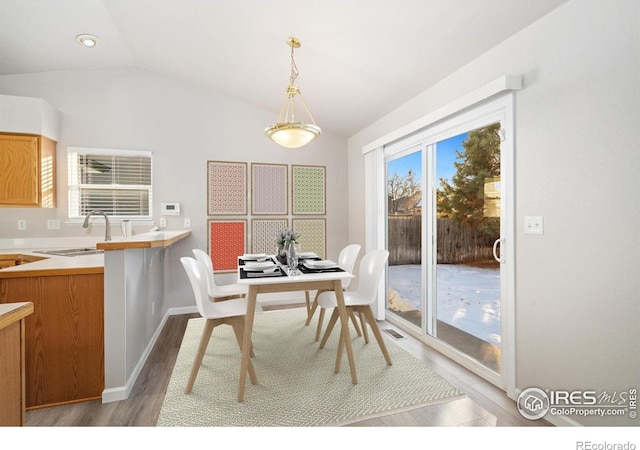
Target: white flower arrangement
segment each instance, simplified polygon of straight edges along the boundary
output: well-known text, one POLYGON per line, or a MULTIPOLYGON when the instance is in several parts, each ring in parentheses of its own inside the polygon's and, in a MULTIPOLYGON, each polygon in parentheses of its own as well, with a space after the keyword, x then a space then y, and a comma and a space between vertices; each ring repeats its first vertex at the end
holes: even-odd
POLYGON ((275 241, 278 247, 284 248, 288 247, 292 243, 298 243, 300 235, 296 232, 288 228, 286 228, 277 234, 275 241))

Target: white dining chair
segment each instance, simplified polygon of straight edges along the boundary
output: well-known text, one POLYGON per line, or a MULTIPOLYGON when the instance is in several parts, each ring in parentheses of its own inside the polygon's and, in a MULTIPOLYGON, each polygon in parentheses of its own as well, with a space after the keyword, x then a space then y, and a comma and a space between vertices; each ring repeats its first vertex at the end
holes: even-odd
POLYGON ((245 297, 248 291, 248 287, 237 283, 222 285, 218 285, 215 280, 213 263, 209 255, 201 249, 193 249, 193 254, 198 261, 206 267, 207 275, 207 282, 209 297, 215 301, 245 297))
MULTIPOLYGON (((366 326, 369 325, 383 354, 388 365, 392 365, 391 359, 372 311, 371 304, 375 301, 381 276, 389 255, 389 251, 382 249, 368 251, 363 257, 359 266, 357 290, 344 292, 345 305, 348 313, 358 313, 361 319, 362 331, 367 344, 369 340, 366 326)), ((321 342, 320 349, 324 347, 338 319, 337 301, 335 295, 329 291, 320 293, 317 299, 320 308, 334 308, 326 330, 321 342)), ((341 334, 338 350, 338 360, 340 356, 343 345, 341 334)))
MULTIPOLYGON (((225 301, 215 302, 209 301, 207 281, 207 268, 197 260, 190 257, 182 257, 180 260, 188 276, 195 298, 199 313, 206 321, 185 390, 185 394, 191 393, 194 384, 214 328, 223 324, 228 324, 232 326, 239 346, 241 349, 243 336, 245 318, 247 307, 247 298, 230 299, 225 301)), ((253 384, 257 384, 257 377, 251 360, 249 360, 248 373, 253 384)))
MULTIPOLYGON (((347 272, 352 273, 359 254, 361 249, 360 244, 350 244, 343 248, 339 255, 337 265, 347 272)), ((331 291, 318 291, 311 307, 307 306, 308 314, 305 325, 309 325, 310 322, 318 306, 318 298, 320 294, 325 293, 325 295, 333 295, 335 300, 335 294, 331 291)), ((321 331, 326 308, 320 308, 318 322, 316 330, 315 341, 318 341, 321 331)), ((351 284, 352 278, 349 278, 342 281, 343 290, 347 290, 351 284)), ((351 318, 358 335, 361 335, 360 329, 352 314, 351 318)), ((307 297, 307 302, 309 301, 307 297)))

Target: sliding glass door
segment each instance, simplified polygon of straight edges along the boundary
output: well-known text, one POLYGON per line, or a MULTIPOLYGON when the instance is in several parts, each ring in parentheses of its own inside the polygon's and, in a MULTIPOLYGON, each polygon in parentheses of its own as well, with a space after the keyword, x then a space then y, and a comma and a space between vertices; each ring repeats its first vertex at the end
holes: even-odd
POLYGON ((387 186, 387 247, 389 254, 387 309, 415 327, 421 328, 423 324, 424 298, 422 237, 422 213, 423 197, 422 180, 423 152, 419 146, 394 155, 386 162, 387 186))
POLYGON ((434 288, 430 292, 436 313, 428 328, 429 334, 442 341, 496 373, 500 373, 501 367, 500 345, 501 341, 500 311, 501 291, 499 258, 494 257, 494 242, 498 248, 500 240, 500 187, 500 123, 496 123, 468 131, 438 142, 433 145, 435 164, 435 190, 436 198, 432 205, 431 236, 433 246, 431 278, 434 282, 434 288))
POLYGON ((502 318, 503 305, 509 291, 504 289, 508 282, 503 251, 506 223, 503 219, 505 199, 503 180, 503 152, 504 121, 494 115, 476 120, 461 121, 445 129, 419 134, 385 148, 384 158, 386 183, 386 243, 390 253, 387 283, 386 317, 406 329, 420 336, 497 384, 501 383, 503 347, 505 336, 502 318))

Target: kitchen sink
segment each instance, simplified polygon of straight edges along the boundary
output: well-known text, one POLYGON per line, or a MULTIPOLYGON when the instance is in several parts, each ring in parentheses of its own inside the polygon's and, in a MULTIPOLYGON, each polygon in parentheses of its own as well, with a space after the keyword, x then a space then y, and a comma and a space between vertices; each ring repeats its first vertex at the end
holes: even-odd
POLYGON ((67 256, 72 257, 86 255, 98 254, 103 253, 103 250, 97 250, 99 249, 88 247, 90 248, 72 248, 68 249, 46 250, 34 251, 34 253, 46 254, 50 255, 61 256, 67 256))

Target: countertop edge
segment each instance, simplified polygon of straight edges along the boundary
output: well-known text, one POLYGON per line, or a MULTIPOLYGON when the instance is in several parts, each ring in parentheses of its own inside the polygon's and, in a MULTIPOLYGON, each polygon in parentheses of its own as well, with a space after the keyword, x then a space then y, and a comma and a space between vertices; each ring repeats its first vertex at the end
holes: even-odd
POLYGON ((167 232, 157 233, 160 235, 158 239, 132 240, 128 240, 104 242, 100 242, 96 244, 96 248, 106 251, 113 250, 118 250, 142 248, 167 247, 187 237, 191 234, 191 231, 181 231, 179 232, 167 232))
POLYGON ((34 307, 32 302, 17 302, 15 303, 6 303, 0 305, 0 330, 12 324, 33 313, 34 307))
POLYGON ((35 277, 45 277, 54 276, 75 275, 98 274, 104 274, 104 266, 90 266, 88 267, 58 268, 52 268, 16 271, 0 271, 0 279, 24 278, 35 277))

